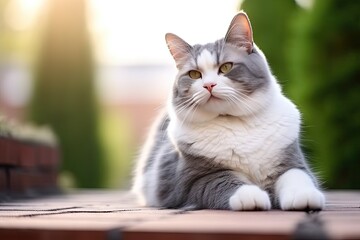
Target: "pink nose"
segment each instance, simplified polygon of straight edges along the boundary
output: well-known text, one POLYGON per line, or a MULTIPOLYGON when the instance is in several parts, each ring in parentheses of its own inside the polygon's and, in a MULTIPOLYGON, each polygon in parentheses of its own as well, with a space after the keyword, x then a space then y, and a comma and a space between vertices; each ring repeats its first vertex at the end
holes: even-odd
POLYGON ((213 88, 218 84, 212 83, 206 83, 202 86, 205 88, 210 92, 212 92, 213 88))

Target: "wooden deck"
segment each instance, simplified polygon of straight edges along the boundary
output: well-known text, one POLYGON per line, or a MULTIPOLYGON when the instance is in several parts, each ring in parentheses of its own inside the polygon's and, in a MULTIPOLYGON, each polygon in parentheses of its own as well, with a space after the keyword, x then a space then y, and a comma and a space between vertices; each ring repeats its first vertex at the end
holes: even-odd
POLYGON ((70 240, 75 239, 100 240, 129 240, 142 239, 149 240, 158 239, 162 240, 193 239, 208 240, 223 239, 360 239, 360 191, 339 191, 327 192, 327 204, 324 211, 307 213, 303 212, 286 212, 275 210, 264 212, 241 212, 202 210, 198 211, 164 210, 136 206, 133 196, 126 192, 104 191, 81 191, 70 194, 36 199, 0 202, 0 240, 22 239, 31 240, 37 239, 46 240, 70 240))

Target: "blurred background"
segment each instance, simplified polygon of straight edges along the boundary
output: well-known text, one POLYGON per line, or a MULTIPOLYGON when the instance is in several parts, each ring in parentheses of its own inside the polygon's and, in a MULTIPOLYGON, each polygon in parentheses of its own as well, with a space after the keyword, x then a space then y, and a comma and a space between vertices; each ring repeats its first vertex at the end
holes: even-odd
POLYGON ((302 143, 311 165, 321 178, 325 188, 360 188, 360 82, 360 1, 342 0, 226 0, 172 0, 134 0, 130 1, 110 0, 0 0, 0 115, 19 121, 51 126, 58 137, 63 159, 60 182, 63 187, 100 188, 128 188, 134 160, 154 118, 163 105, 176 73, 175 65, 164 41, 165 33, 172 32, 182 37, 191 44, 211 42, 223 37, 234 14, 241 8, 248 13, 253 26, 255 41, 267 57, 273 72, 278 78, 286 93, 300 108, 304 119, 302 143))

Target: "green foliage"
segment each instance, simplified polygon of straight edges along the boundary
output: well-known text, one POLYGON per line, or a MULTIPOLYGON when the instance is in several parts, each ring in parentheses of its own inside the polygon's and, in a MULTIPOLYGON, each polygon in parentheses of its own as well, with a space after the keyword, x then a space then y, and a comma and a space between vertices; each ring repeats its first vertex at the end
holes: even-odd
POLYGON ((131 178, 132 168, 133 167, 130 160, 134 158, 133 154, 136 150, 133 137, 133 133, 130 127, 131 119, 124 113, 118 110, 114 111, 114 110, 104 108, 101 112, 101 138, 104 145, 104 151, 106 155, 105 157, 107 161, 105 167, 105 171, 107 174, 104 184, 110 188, 129 188, 131 178))
POLYGON ((100 144, 98 129, 97 108, 94 94, 93 81, 93 64, 86 22, 86 7, 84 0, 53 0, 48 2, 48 13, 35 76, 36 80, 33 99, 31 105, 31 119, 40 124, 50 124, 58 136, 63 160, 63 170, 70 173, 75 177, 76 187, 101 187, 103 183, 103 156, 100 144))
POLYGON ((294 24, 294 35, 289 50, 289 59, 291 63, 293 75, 293 80, 289 90, 302 110, 306 128, 305 137, 314 141, 307 145, 313 156, 315 166, 322 173, 326 186, 332 188, 360 188, 360 176, 359 172, 360 166, 360 80, 360 2, 348 0, 316 0, 313 10, 306 12, 300 12, 294 24))
POLYGON ((285 91, 287 90, 287 85, 290 78, 290 73, 288 70, 288 65, 286 60, 287 42, 291 29, 291 20, 298 7, 294 1, 290 0, 285 1, 283 0, 268 1, 270 0, 245 0, 241 5, 241 9, 245 11, 249 15, 254 32, 254 40, 266 56, 273 73, 278 79, 283 86, 285 91))
POLYGON ((41 25, 39 21, 41 17, 38 18, 37 24, 31 24, 23 28, 18 29, 16 24, 23 16, 19 16, 20 9, 20 3, 16 4, 17 1, 13 0, 1 0, 0 3, 0 64, 4 64, 3 66, 14 63, 20 63, 26 65, 30 63, 34 60, 34 54, 36 50, 37 46, 36 44, 38 27, 41 25))
POLYGON ((5 57, 7 53, 7 49, 9 48, 9 29, 7 25, 5 20, 5 16, 6 8, 10 0, 4 0, 0 1, 0 62, 3 61, 4 61, 4 55, 5 57))

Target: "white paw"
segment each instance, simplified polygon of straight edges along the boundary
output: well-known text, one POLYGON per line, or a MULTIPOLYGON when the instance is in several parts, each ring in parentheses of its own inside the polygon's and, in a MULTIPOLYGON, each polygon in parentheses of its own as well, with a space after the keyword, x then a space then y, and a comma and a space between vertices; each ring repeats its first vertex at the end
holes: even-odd
POLYGON ((236 191, 230 198, 229 201, 230 208, 233 210, 269 210, 271 207, 271 203, 268 194, 257 186, 253 185, 244 185, 239 188, 236 191))
POLYGON ((324 208, 325 204, 325 198, 323 194, 319 190, 314 187, 307 187, 309 188, 293 189, 284 190, 280 196, 280 205, 281 209, 286 210, 303 210, 307 209, 312 210, 320 210, 324 208))

